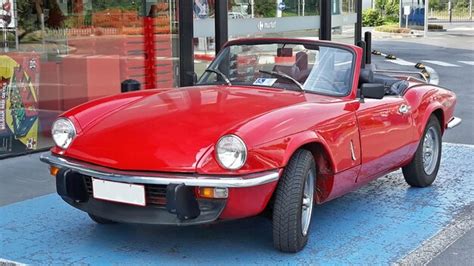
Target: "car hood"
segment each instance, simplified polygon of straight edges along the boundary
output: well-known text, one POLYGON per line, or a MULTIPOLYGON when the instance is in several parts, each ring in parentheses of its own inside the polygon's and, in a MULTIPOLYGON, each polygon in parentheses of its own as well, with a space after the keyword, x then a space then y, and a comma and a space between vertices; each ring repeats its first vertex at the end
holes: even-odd
MULTIPOLYGON (((204 153, 216 143, 221 136, 233 132, 232 130, 245 122, 268 112, 305 101, 305 95, 299 92, 250 87, 209 86, 175 89, 152 94, 130 103, 99 117, 85 126, 75 139, 64 155, 96 164, 116 169, 127 170, 182 172, 193 172, 204 153)), ((74 116, 81 125, 80 113, 74 116)))

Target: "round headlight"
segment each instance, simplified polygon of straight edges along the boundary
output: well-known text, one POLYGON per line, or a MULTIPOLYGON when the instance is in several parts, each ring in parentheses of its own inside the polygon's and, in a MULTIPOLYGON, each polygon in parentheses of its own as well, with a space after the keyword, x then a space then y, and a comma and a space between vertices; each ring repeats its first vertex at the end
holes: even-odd
POLYGON ((247 149, 245 143, 238 137, 234 135, 225 135, 217 142, 216 149, 217 159, 221 166, 227 169, 232 170, 236 170, 241 168, 245 164, 247 156, 247 149))
POLYGON ((55 143, 58 147, 65 149, 69 146, 76 135, 76 131, 74 126, 72 122, 68 119, 64 118, 59 118, 53 123, 52 132, 52 136, 55 143))

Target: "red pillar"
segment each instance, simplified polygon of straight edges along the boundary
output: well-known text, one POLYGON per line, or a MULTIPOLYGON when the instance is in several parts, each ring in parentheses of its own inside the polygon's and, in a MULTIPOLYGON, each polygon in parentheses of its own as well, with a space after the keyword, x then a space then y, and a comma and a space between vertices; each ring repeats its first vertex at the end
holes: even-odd
POLYGON ((152 89, 156 88, 156 58, 154 26, 154 19, 151 17, 144 17, 144 40, 145 62, 145 84, 144 89, 152 89))

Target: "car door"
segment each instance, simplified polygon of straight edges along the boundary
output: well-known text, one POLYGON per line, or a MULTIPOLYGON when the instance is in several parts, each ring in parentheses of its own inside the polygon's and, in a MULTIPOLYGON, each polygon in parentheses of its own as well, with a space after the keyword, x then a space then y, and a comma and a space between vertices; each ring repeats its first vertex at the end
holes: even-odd
POLYGON ((380 100, 374 99, 365 99, 356 112, 359 128, 361 148, 362 165, 357 182, 367 182, 390 170, 399 167, 401 163, 408 158, 409 144, 413 137, 414 130, 410 107, 402 97, 387 96, 380 100))

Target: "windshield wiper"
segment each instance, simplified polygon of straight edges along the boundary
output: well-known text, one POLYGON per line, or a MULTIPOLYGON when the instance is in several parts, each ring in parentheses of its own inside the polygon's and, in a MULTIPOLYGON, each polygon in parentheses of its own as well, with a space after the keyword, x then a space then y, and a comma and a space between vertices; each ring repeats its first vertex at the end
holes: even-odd
POLYGON ((230 86, 232 85, 230 80, 229 79, 225 74, 220 71, 216 69, 209 69, 209 68, 204 71, 206 72, 210 72, 214 73, 218 75, 224 80, 226 84, 230 86))
POLYGON ((259 70, 260 73, 262 73, 275 76, 278 77, 291 81, 302 91, 306 91, 305 90, 302 84, 295 79, 288 75, 280 72, 272 71, 259 70))

